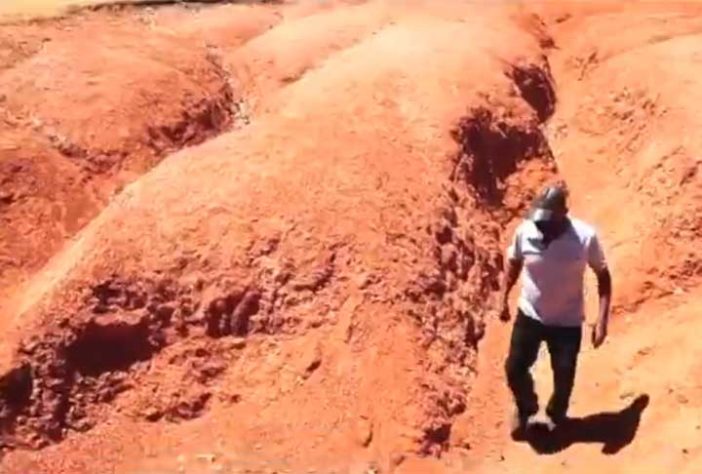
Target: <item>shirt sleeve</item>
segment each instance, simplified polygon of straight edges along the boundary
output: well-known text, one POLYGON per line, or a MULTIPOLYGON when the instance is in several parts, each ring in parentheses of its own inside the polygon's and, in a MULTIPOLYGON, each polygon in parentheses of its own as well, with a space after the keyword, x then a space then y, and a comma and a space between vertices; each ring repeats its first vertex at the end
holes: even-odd
POLYGON ((521 240, 521 226, 516 229, 510 244, 507 249, 507 259, 515 261, 523 261, 523 252, 521 240))
POLYGON ((588 242, 588 246, 587 250, 588 254, 587 258, 588 260, 588 264, 593 270, 598 271, 603 270, 607 268, 607 264, 604 253, 597 234, 593 234, 588 242))

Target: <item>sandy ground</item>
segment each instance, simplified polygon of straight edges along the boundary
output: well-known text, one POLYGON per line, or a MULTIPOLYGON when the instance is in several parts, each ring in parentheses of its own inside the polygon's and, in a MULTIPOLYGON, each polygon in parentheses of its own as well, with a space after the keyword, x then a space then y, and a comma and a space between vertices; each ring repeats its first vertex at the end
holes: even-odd
MULTIPOLYGON (((273 472, 378 473, 539 472, 695 472, 702 454, 697 317, 701 304, 699 134, 700 8, 692 4, 544 3, 525 5, 418 1, 405 4, 377 0, 98 11, 0 26, 0 303, 2 318, 0 417, 2 473, 273 472), (504 246, 530 197, 545 183, 564 179, 572 191, 572 212, 598 225, 614 275, 615 301, 610 340, 597 351, 584 344, 570 424, 559 436, 514 443, 505 428, 511 405, 501 371, 511 328, 494 320, 494 300, 504 246)), ((542 399, 548 395, 550 377, 545 352, 535 370, 542 399)), ((49 12, 46 3, 21 2, 23 13, 49 12)), ((588 278, 588 312, 597 301, 588 278)))
POLYGON ((0 15, 5 15, 13 17, 22 16, 33 16, 31 17, 52 16, 58 14, 70 7, 77 7, 95 5, 108 2, 100 0, 5 0, 0 7, 0 15))

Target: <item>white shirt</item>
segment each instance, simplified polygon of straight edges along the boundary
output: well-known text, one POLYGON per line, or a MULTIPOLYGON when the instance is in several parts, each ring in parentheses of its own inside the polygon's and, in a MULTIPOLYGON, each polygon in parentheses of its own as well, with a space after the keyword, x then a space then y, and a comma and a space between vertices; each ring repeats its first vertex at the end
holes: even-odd
POLYGON ((584 272, 587 265, 597 272, 606 268, 606 260, 594 228, 578 219, 570 218, 570 224, 565 232, 546 247, 544 246, 541 233, 532 221, 526 220, 517 228, 512 242, 507 253, 510 259, 523 262, 522 288, 519 300, 519 307, 524 314, 549 326, 578 327, 584 322, 584 272))

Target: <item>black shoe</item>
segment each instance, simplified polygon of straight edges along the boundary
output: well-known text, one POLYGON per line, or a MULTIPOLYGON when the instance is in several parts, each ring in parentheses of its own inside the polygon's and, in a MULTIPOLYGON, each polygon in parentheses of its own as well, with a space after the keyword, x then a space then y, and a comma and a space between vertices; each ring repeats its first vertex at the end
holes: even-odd
POLYGON ((527 421, 527 429, 535 429, 542 430, 548 433, 555 431, 559 423, 553 418, 547 414, 542 414, 538 413, 529 417, 527 421))
POLYGON ((546 411, 546 415, 550 422, 555 428, 567 422, 568 418, 565 413, 557 413, 547 409, 546 411))
POLYGON ((528 416, 521 414, 519 410, 515 408, 512 414, 510 421, 510 434, 513 440, 524 440, 528 426, 528 416))

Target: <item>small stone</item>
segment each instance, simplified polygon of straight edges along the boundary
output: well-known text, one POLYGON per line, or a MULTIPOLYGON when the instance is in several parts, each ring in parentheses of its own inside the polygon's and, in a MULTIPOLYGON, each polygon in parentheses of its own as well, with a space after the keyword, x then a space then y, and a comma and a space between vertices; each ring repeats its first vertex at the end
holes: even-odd
POLYGON ((79 432, 86 432, 90 430, 93 426, 94 424, 89 419, 85 418, 78 420, 71 425, 71 428, 79 432))
POLYGON ((637 351, 637 355, 642 356, 646 356, 650 354, 651 352, 651 348, 647 347, 646 347, 637 351))
POLYGON ((622 393, 619 398, 622 400, 626 400, 630 399, 634 397, 634 393, 631 391, 626 391, 622 393))
POLYGON ((231 342, 231 347, 235 349, 241 349, 245 348, 246 344, 246 339, 242 337, 234 337, 231 342))
POLYGON ((301 360, 301 369, 302 375, 305 379, 309 377, 321 366, 322 362, 322 357, 321 350, 319 345, 313 345, 308 348, 303 354, 301 360))
POLYGON ((357 285, 360 289, 364 289, 370 286, 374 281, 374 275, 370 273, 362 273, 355 276, 354 279, 357 285))
POLYGON ((237 403, 241 401, 241 395, 237 393, 225 392, 220 392, 218 397, 220 401, 227 403, 237 403))
POLYGON ((197 460, 202 461, 209 463, 214 463, 215 459, 216 459, 216 455, 211 453, 206 453, 204 454, 198 454, 196 457, 197 460))
POLYGON ((176 459, 179 464, 184 464, 186 460, 186 459, 185 455, 180 454, 176 459))
POLYGON ((143 415, 146 420, 149 421, 154 422, 159 420, 163 415, 163 414, 160 410, 153 406, 146 409, 143 415))
POLYGON ((357 421, 356 430, 357 441, 361 447, 368 447, 373 439, 373 428, 372 424, 367 418, 362 418, 357 421))
POLYGON ((322 318, 314 318, 309 321, 308 326, 309 327, 314 329, 322 326, 325 320, 322 318))
POLYGON ((405 455, 401 453, 394 453, 393 455, 392 453, 390 460, 393 466, 397 467, 405 461, 405 455))

